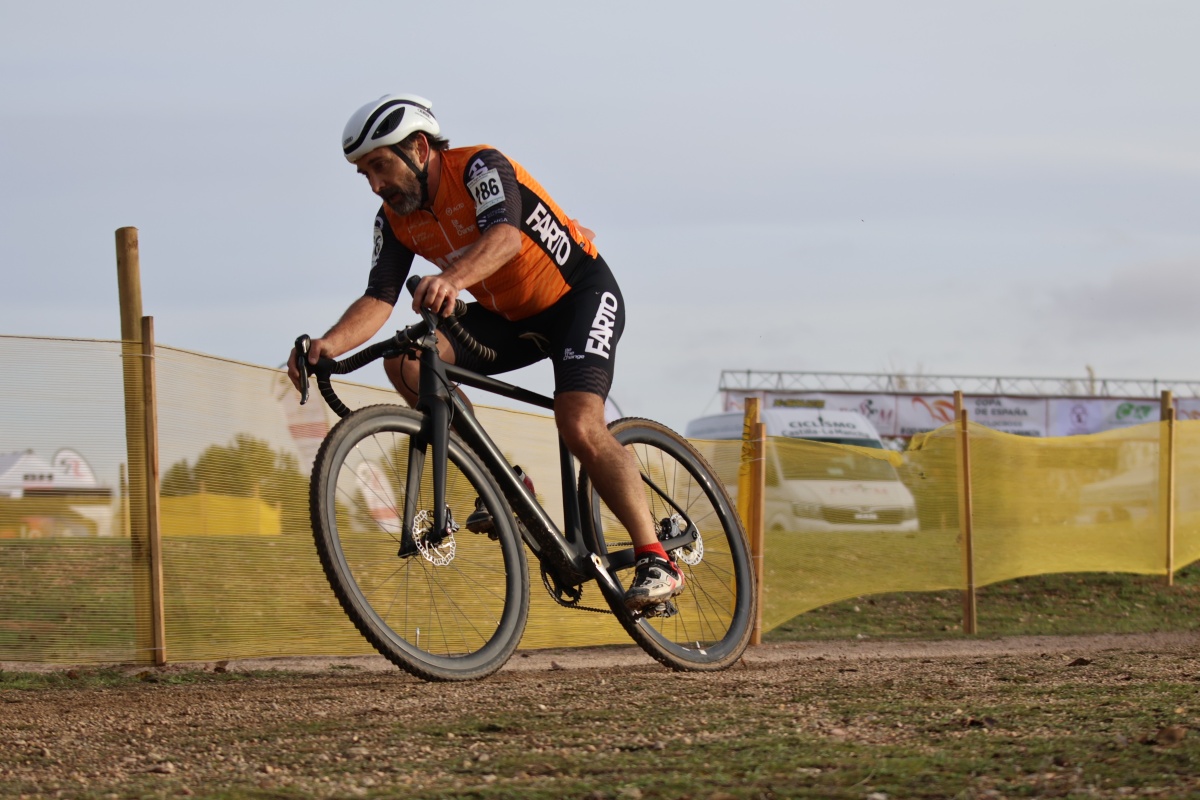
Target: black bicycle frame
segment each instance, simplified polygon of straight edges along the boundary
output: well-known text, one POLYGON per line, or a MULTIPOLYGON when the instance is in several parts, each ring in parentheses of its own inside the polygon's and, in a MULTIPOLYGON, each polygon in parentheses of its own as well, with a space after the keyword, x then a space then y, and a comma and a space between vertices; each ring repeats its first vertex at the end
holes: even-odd
MULTIPOLYGON (((559 435, 560 467, 566 532, 561 532, 509 464, 500 449, 487 434, 461 396, 452 389, 452 381, 552 411, 553 399, 443 361, 437 347, 438 318, 426 309, 421 314, 424 324, 398 332, 394 340, 377 343, 338 362, 323 356, 311 370, 329 407, 342 418, 352 413, 334 392, 329 376, 353 371, 380 357, 389 358, 417 349, 420 363, 417 410, 425 412, 423 427, 417 438, 426 446, 410 448, 406 484, 401 555, 413 544, 413 522, 418 512, 419 485, 428 446, 433 456, 433 539, 443 536, 450 530, 445 494, 448 459, 449 432, 452 428, 482 461, 521 522, 522 539, 562 590, 595 579, 612 606, 620 607, 623 592, 607 570, 629 568, 636 562, 632 546, 601 556, 588 550, 582 539, 582 510, 594 515, 594 508, 581 509, 577 497, 575 460, 559 435)), ((643 471, 641 480, 685 522, 682 530, 670 519, 658 521, 660 542, 668 552, 691 544, 699 538, 696 526, 683 509, 643 471)), ((307 402, 309 366, 306 360, 311 340, 306 334, 296 339, 296 365, 300 375, 301 403, 307 402)), ((408 285, 411 292, 418 278, 410 278, 408 285)))
MULTIPOLYGON (((528 547, 563 587, 574 586, 595 578, 605 593, 623 594, 604 567, 620 569, 633 566, 635 560, 633 547, 607 554, 606 560, 590 552, 582 540, 581 510, 576 491, 577 475, 574 458, 559 435, 558 440, 566 532, 560 530, 517 475, 497 445, 486 432, 457 391, 451 391, 451 381, 552 411, 555 405, 551 398, 443 361, 430 337, 420 340, 420 373, 416 409, 426 413, 422 435, 433 456, 434 509, 434 532, 447 530, 445 492, 449 428, 455 431, 484 464, 501 489, 517 517, 524 523, 523 537, 528 547)), ((424 455, 420 448, 411 448, 404 516, 405 529, 411 531, 424 455)), ((669 550, 695 542, 695 525, 672 499, 643 474, 641 478, 686 520, 685 533, 676 532, 662 543, 669 550)))

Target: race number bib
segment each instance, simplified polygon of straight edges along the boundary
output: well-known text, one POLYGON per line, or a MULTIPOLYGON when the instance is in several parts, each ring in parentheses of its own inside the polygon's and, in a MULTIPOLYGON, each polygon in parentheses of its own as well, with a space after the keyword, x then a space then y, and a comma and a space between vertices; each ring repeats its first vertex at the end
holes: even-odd
POLYGON ((469 182, 467 187, 474 201, 477 215, 498 204, 505 200, 504 190, 497 170, 493 168, 483 172, 469 182))

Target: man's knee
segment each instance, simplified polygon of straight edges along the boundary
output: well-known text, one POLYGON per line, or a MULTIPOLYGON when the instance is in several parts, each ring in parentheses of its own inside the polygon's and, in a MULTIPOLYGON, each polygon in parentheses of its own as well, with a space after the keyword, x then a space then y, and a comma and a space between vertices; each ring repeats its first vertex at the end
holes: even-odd
POLYGON ((577 457, 585 460, 594 453, 602 451, 611 435, 608 431, 603 417, 603 400, 597 396, 583 393, 567 393, 559 396, 555 410, 555 418, 559 433, 567 447, 577 457))
POLYGON ((385 359, 383 363, 386 374, 389 380, 399 393, 407 398, 416 396, 419 380, 419 362, 405 355, 397 358, 385 359))

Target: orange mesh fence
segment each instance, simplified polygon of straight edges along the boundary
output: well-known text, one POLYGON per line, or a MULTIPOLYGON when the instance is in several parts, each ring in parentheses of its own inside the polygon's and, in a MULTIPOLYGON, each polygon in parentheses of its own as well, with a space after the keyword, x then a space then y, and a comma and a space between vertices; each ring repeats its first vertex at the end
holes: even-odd
MULTIPOLYGON (((324 576, 313 543, 308 508, 309 473, 318 446, 337 419, 317 395, 303 408, 281 371, 159 346, 154 361, 156 370, 165 653, 172 662, 277 655, 347 655, 373 652, 344 616, 324 576)), ((140 395, 140 351, 131 343, 0 337, 0 353, 10 371, 0 390, 6 408, 0 435, 0 660, 50 663, 153 660, 151 631, 148 533, 139 511, 144 508, 145 456, 126 436, 126 395, 140 395)), ((1175 537, 1166 535, 1166 422, 1090 436, 1037 440, 970 427, 975 584, 979 585, 1047 572, 1111 571, 1162 574, 1200 559, 1200 421, 1175 424, 1175 537)), ((939 590, 966 586, 958 431, 950 426, 918 438, 905 454, 787 439, 771 439, 766 450, 764 624, 767 630, 805 611, 846 598, 883 592, 939 590)), ((557 438, 549 416, 477 406, 481 421, 510 461, 529 473, 551 518, 563 523, 557 438)), ((612 616, 561 608, 541 588, 537 564, 531 560, 531 613, 522 648, 625 643, 629 640, 612 616)), ((694 441, 736 500, 741 442, 694 441)), ((339 393, 350 408, 399 401, 391 390, 339 382, 339 393)), ((605 604, 594 586, 587 586, 582 604, 600 609, 605 604)))

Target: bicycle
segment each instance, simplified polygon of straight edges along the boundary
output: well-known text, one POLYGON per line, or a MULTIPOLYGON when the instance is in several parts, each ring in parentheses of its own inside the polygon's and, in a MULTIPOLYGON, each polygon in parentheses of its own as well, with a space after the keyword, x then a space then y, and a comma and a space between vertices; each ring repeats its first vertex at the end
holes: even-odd
MULTIPOLYGON (((500 669, 515 651, 526 624, 531 586, 524 545, 538 562, 544 587, 560 606, 615 615, 629 635, 652 657, 672 670, 721 670, 738 661, 748 643, 756 611, 755 579, 746 534, 724 487, 700 454, 681 436, 654 421, 636 418, 617 419, 608 428, 637 458, 660 541, 686 575, 684 594, 636 614, 624 608, 624 580, 633 576, 634 550, 626 533, 559 439, 565 530, 559 529, 459 395, 457 383, 551 410, 552 399, 441 360, 436 337, 444 331, 487 359, 495 354, 474 340, 455 318, 466 307, 460 300, 455 314, 443 319, 424 309, 420 321, 339 361, 323 357, 310 369, 327 404, 341 419, 325 438, 315 459, 310 487, 310 510, 315 542, 325 574, 345 613, 368 641, 395 665, 427 681, 482 679, 500 669), (420 359, 417 407, 374 405, 351 411, 336 395, 330 378, 403 353, 420 359), (583 604, 584 587, 594 582, 609 609, 583 604)), ((308 335, 295 340, 303 403, 308 402, 308 335)), ((406 285, 411 293, 420 279, 413 276, 406 285)))

